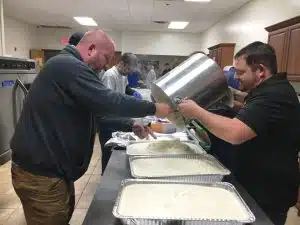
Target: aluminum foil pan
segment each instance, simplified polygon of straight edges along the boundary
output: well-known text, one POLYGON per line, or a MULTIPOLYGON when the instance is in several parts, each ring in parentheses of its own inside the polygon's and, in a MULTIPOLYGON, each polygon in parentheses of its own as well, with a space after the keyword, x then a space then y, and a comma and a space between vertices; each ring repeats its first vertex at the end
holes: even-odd
POLYGON ((195 155, 183 155, 161 156, 133 156, 129 157, 130 168, 131 174, 134 178, 143 179, 156 179, 173 180, 177 180, 189 182, 219 182, 223 180, 224 176, 229 175, 230 175, 230 171, 224 166, 215 158, 212 156, 207 154, 203 155, 197 154, 199 155, 193 154, 195 155), (196 160, 207 160, 221 168, 223 171, 219 174, 200 174, 192 175, 168 176, 148 177, 140 176, 136 175, 133 169, 132 163, 134 160, 145 159, 152 159, 154 158, 163 159, 174 158, 178 158, 196 160))
MULTIPOLYGON (((138 142, 130 142, 126 149, 126 154, 130 156, 142 156, 157 155, 161 155, 159 156, 166 155, 166 156, 173 155, 178 155, 183 153, 160 153, 148 152, 146 149, 143 151, 136 152, 132 147, 133 146, 140 145, 142 149, 143 148, 145 143, 149 143, 158 142, 156 141, 140 141, 138 142)), ((180 142, 185 143, 190 147, 191 151, 191 154, 206 154, 206 152, 201 146, 197 144, 193 141, 182 141, 180 142)))
POLYGON ((232 184, 222 182, 212 183, 207 182, 189 183, 181 181, 161 180, 155 180, 133 179, 126 179, 121 182, 120 190, 118 195, 112 212, 115 217, 121 220, 123 224, 128 225, 238 225, 252 223, 255 221, 255 217, 247 205, 232 184), (222 188, 231 192, 235 194, 237 198, 245 208, 248 214, 248 219, 244 221, 228 220, 217 220, 197 219, 179 218, 181 219, 165 218, 158 218, 154 216, 150 218, 144 219, 146 218, 136 218, 119 214, 119 205, 123 190, 127 186, 131 185, 134 184, 176 184, 193 185, 197 185, 222 188))

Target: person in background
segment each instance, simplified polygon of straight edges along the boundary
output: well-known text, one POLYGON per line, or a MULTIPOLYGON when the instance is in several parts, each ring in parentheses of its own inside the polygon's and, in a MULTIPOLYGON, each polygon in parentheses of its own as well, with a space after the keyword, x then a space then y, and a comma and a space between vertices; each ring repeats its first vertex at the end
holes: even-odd
MULTIPOLYGON (((135 91, 128 86, 128 75, 136 71, 137 71, 138 67, 139 61, 136 55, 131 53, 123 53, 118 64, 105 72, 102 78, 103 84, 108 88, 120 93, 129 95, 133 96, 141 101, 142 97, 141 94, 135 91)), ((129 125, 133 123, 132 119, 127 118, 123 118, 123 122, 118 122, 113 126, 104 126, 100 123, 98 123, 99 139, 101 145, 102 153, 102 174, 103 174, 110 158, 112 152, 110 147, 105 147, 106 142, 112 137, 112 133, 116 131, 131 131, 128 129, 129 125), (119 126, 123 124, 125 126, 119 126)))
POLYGON ((142 79, 141 75, 142 71, 141 72, 142 68, 142 65, 140 60, 139 59, 138 64, 136 70, 131 74, 128 75, 128 86, 131 88, 136 88, 141 87, 142 79))
POLYGON ((128 86, 131 88, 138 88, 139 86, 139 82, 138 84, 139 79, 139 75, 140 76, 138 71, 136 71, 128 75, 128 86))
POLYGON ((103 117, 110 116, 142 117, 155 114, 159 117, 165 117, 172 112, 168 105, 160 104, 154 104, 150 102, 142 101, 108 89, 102 84, 97 76, 98 71, 108 64, 114 55, 115 45, 110 37, 100 30, 96 30, 86 33, 77 46, 68 45, 57 55, 48 60, 32 84, 26 99, 11 142, 12 156, 12 183, 15 190, 22 203, 27 225, 67 225, 72 215, 75 204, 74 182, 86 172, 92 155, 95 135, 94 116, 98 115, 103 117))
POLYGON ((240 86, 240 81, 234 78, 235 72, 235 68, 232 66, 228 66, 230 67, 228 70, 228 67, 225 67, 223 71, 227 81, 228 85, 233 96, 233 108, 236 110, 238 110, 243 107, 244 103, 244 100, 247 95, 248 94, 239 90, 240 86))
POLYGON ((225 66, 223 70, 229 87, 236 89, 239 89, 240 85, 240 82, 236 79, 234 78, 235 72, 235 68, 232 66, 225 66))
POLYGON ((114 66, 105 72, 102 78, 102 81, 107 88, 111 89, 120 93, 121 93, 134 96, 140 99, 141 97, 138 92, 135 91, 128 86, 128 75, 131 74, 137 70, 139 60, 138 59, 136 55, 132 53, 123 53, 121 57, 119 63, 115 66, 114 66))
POLYGON ((108 70, 107 65, 98 73, 99 80, 100 79, 101 81, 106 71, 108 70))
POLYGON ((149 64, 146 67, 146 79, 145 83, 148 89, 152 89, 151 88, 152 83, 156 80, 156 75, 153 65, 149 64))
POLYGON ((241 91, 248 92, 244 107, 238 111, 237 115, 233 118, 227 118, 207 111, 199 106, 193 100, 184 100, 179 106, 179 110, 185 117, 196 118, 213 134, 219 138, 238 147, 236 151, 237 155, 236 176, 238 180, 247 190, 276 225, 284 225, 287 213, 290 207, 295 206, 299 184, 299 174, 297 160, 297 155, 299 147, 300 113, 299 101, 295 91, 285 76, 277 74, 277 63, 275 51, 270 45, 259 42, 254 42, 245 47, 234 56, 235 78, 239 80, 241 91))
POLYGON ((70 45, 77 46, 77 45, 82 38, 83 38, 85 33, 83 32, 76 32, 74 33, 73 33, 69 39, 68 44, 70 45))
POLYGON ((171 71, 171 67, 169 63, 165 63, 164 65, 164 69, 161 75, 163 76, 164 75, 170 71, 171 71))

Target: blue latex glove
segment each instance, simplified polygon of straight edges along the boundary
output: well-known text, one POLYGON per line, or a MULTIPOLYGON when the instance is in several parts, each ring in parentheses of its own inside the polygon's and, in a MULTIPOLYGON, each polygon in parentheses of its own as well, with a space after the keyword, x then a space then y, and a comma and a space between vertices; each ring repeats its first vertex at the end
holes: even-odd
POLYGON ((134 97, 139 100, 142 100, 142 96, 139 92, 135 91, 133 94, 134 97))

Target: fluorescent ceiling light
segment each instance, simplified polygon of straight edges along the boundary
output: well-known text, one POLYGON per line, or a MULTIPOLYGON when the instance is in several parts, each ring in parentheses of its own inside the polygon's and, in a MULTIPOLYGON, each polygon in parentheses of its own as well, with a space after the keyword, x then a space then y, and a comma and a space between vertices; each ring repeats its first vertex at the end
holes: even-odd
POLYGON ((186 2, 209 2, 212 0, 183 0, 186 2))
POLYGON ((84 26, 97 26, 97 24, 94 20, 93 18, 89 17, 74 17, 75 20, 80 24, 84 26))
POLYGON ((168 27, 170 29, 184 29, 189 23, 190 22, 177 21, 174 21, 170 22, 170 23, 168 27))

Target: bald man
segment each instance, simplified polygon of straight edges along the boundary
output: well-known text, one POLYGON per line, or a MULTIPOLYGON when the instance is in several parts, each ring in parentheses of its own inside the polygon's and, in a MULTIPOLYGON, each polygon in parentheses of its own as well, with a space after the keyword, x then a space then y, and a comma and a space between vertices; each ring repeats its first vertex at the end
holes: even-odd
POLYGON ((12 181, 14 188, 22 203, 27 225, 67 225, 72 215, 75 203, 74 188, 74 182, 86 172, 92 155, 95 135, 94 115, 104 116, 111 115, 134 117, 142 117, 155 114, 159 117, 166 117, 171 111, 167 105, 150 103, 145 101, 139 101, 132 97, 118 93, 106 88, 102 84, 97 76, 97 71, 107 65, 114 55, 115 46, 112 40, 101 30, 86 33, 76 47, 72 45, 67 46, 56 56, 47 61, 32 85, 26 100, 11 143, 12 155, 12 181))
MULTIPOLYGON (((130 132, 134 132, 138 137, 143 138, 147 136, 150 131, 148 126, 135 122, 133 119, 129 118, 120 117, 96 116, 96 123, 98 127, 99 135, 99 141, 101 145, 102 155, 101 160, 102 170, 102 174, 103 174, 110 158, 111 154, 111 147, 105 147, 106 142, 112 137, 112 133, 117 131, 130 132)), ((124 74, 124 79, 122 74, 118 72, 120 70, 123 74, 128 73, 136 67, 134 64, 137 63, 138 58, 134 54, 130 53, 124 53, 122 56, 119 64, 111 69, 107 71, 106 76, 102 81, 106 87, 123 94, 134 95, 130 88, 126 88, 127 80, 124 74), (124 87, 123 91, 119 89, 124 87), (129 93, 131 90, 132 94, 129 93)), ((77 32, 72 34, 69 40, 69 44, 77 46, 80 41, 83 37, 85 33, 77 32)))

